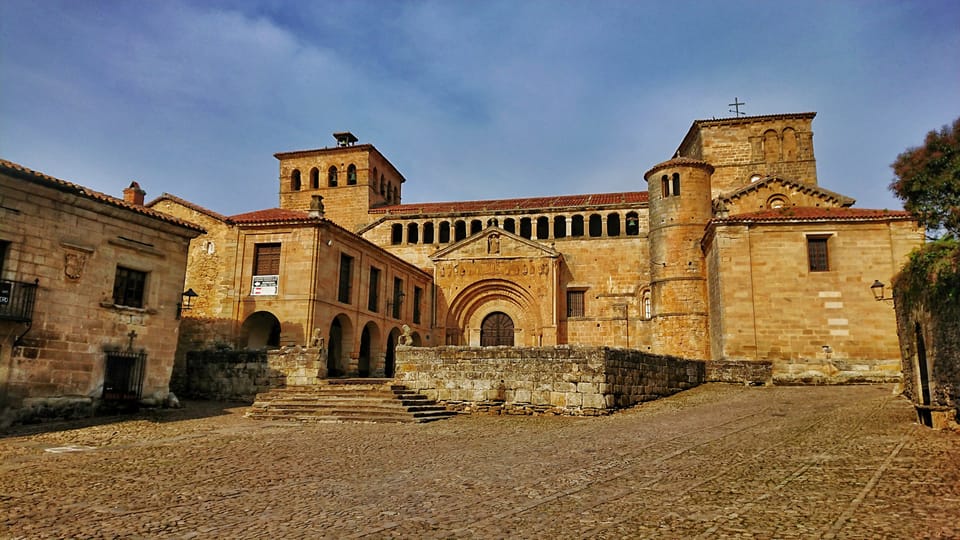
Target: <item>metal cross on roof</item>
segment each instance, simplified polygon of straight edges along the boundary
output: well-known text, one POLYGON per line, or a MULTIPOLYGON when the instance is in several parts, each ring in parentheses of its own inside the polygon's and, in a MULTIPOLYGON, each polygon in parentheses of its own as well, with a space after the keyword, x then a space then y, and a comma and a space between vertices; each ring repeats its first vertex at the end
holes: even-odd
POLYGON ((745 102, 740 102, 736 96, 733 103, 727 105, 735 108, 728 111, 734 113, 738 117, 742 115, 746 116, 746 113, 739 110, 740 105, 745 105, 745 102))

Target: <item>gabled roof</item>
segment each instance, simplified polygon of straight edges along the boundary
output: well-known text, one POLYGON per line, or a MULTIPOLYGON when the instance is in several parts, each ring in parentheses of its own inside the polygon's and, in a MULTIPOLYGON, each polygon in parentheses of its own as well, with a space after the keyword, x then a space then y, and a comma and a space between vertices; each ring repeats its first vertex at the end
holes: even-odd
POLYGON ((721 218, 714 218, 711 223, 721 224, 727 223, 796 222, 835 221, 907 221, 916 219, 910 212, 899 210, 875 209, 863 209, 828 207, 784 207, 776 209, 771 209, 755 212, 733 215, 721 218))
POLYGON ((441 260, 452 253, 460 250, 465 246, 476 242, 492 234, 496 234, 541 252, 545 255, 551 257, 556 257, 560 255, 558 251, 537 241, 525 238, 495 226, 488 227, 478 232, 433 253, 429 258, 434 261, 441 260))
POLYGON ((620 192, 610 193, 574 195, 471 201, 403 204, 371 208, 369 213, 399 215, 453 213, 477 212, 476 213, 512 210, 556 210, 564 208, 590 206, 603 206, 644 203, 648 201, 648 192, 620 192))
POLYGON ((314 223, 325 221, 322 217, 310 217, 308 212, 278 208, 260 210, 229 216, 228 220, 232 223, 240 225, 254 225, 308 223, 314 223))
POLYGON ((180 219, 151 209, 145 206, 130 203, 122 199, 108 195, 68 181, 56 178, 4 159, 0 159, 0 172, 34 184, 39 185, 126 210, 194 231, 205 232, 204 228, 180 219))
POLYGON ((168 193, 165 192, 145 205, 151 208, 158 203, 164 200, 168 200, 185 207, 213 218, 225 222, 229 220, 228 217, 191 202, 168 193))
POLYGON ((840 206, 847 207, 851 206, 855 203, 855 199, 827 190, 816 185, 801 182, 797 180, 775 176, 767 176, 731 192, 724 194, 719 197, 723 202, 731 202, 757 191, 761 188, 774 184, 780 184, 800 192, 817 196, 834 203, 840 206))

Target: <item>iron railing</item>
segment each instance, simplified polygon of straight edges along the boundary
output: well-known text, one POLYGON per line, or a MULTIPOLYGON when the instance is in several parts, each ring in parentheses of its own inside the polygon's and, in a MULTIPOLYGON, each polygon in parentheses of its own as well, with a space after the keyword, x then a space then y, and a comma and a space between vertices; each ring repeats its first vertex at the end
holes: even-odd
POLYGON ((0 320, 10 320, 18 322, 31 322, 39 279, 32 283, 4 280, 0 280, 0 320))
POLYGON ((145 351, 136 352, 128 349, 128 351, 107 351, 102 400, 112 402, 138 402, 141 396, 146 358, 145 351))

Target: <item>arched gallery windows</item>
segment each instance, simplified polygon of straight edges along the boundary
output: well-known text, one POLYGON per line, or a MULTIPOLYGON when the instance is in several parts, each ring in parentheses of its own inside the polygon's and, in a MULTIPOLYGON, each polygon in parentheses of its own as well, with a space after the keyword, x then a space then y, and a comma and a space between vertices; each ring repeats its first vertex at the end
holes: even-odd
POLYGON ((300 191, 302 186, 301 185, 301 174, 299 169, 294 169, 291 174, 291 191, 300 191))
POLYGON ((331 166, 328 170, 328 187, 336 187, 338 184, 338 172, 336 166, 331 166))

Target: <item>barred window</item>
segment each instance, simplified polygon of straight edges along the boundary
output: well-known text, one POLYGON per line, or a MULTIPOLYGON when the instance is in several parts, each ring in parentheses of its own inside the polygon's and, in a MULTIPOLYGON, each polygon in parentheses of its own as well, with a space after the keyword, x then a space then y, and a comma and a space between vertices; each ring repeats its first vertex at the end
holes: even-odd
POLYGON ((143 303, 144 291, 147 273, 140 271, 120 266, 117 266, 116 270, 113 294, 113 301, 116 305, 140 308, 143 307, 143 303))
POLYGON ((807 244, 809 268, 810 272, 820 272, 829 271, 828 236, 811 236, 807 238, 807 244))
POLYGON ((567 291, 567 317, 583 317, 585 313, 584 301, 585 295, 584 291, 567 291))

